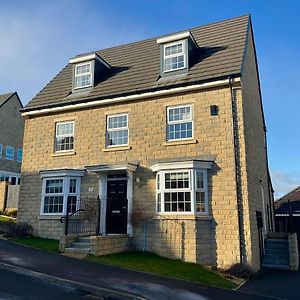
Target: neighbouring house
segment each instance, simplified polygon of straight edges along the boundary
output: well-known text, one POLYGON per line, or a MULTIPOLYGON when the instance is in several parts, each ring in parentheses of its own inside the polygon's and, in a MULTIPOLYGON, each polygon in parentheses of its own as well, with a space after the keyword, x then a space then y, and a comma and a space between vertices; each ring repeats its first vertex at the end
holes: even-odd
POLYGON ((298 242, 300 237, 300 186, 290 192, 275 201, 275 221, 276 231, 281 232, 296 232, 298 236, 298 242))
POLYGON ((24 129, 24 119, 21 115, 20 110, 23 106, 17 93, 13 92, 8 94, 0 95, 0 212, 8 208, 13 209, 17 208, 17 203, 21 173, 23 137, 24 129))
POLYGON ((79 241, 84 242, 90 241, 92 253, 101 254, 125 250, 130 239, 132 247, 187 261, 223 267, 242 262, 256 270, 260 268, 263 240, 267 232, 272 231, 274 226, 272 195, 266 152, 266 129, 263 111, 255 47, 250 16, 243 16, 175 33, 76 56, 21 110, 25 119, 24 154, 18 220, 31 223, 37 236, 60 239, 68 245, 81 235, 93 236, 79 241))

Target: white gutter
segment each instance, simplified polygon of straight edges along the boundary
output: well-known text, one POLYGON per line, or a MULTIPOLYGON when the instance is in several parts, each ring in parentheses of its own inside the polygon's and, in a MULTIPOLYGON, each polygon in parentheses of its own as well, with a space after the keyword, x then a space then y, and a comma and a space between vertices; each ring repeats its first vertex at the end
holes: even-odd
MULTIPOLYGON (((115 103, 131 101, 143 99, 148 98, 168 95, 176 93, 188 92, 191 91, 204 89, 221 86, 229 84, 229 79, 221 80, 201 84, 197 84, 183 87, 179 87, 170 89, 161 90, 153 92, 149 92, 138 94, 105 99, 85 102, 80 103, 76 104, 71 104, 59 107, 47 108, 25 112, 22 113, 22 116, 27 116, 38 115, 42 114, 59 112, 71 110, 91 107, 98 106, 115 103)), ((240 82, 240 77, 233 80, 233 83, 240 82)))

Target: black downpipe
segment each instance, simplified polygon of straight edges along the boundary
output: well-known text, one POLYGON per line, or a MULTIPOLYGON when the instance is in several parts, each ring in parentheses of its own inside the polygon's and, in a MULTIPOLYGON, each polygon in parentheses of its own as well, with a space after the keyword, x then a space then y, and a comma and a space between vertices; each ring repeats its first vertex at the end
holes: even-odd
POLYGON ((241 195, 242 195, 241 190, 240 176, 239 149, 238 132, 237 115, 236 108, 235 97, 232 85, 232 78, 229 77, 228 80, 229 80, 229 84, 231 96, 232 119, 233 131, 234 156, 235 166, 235 172, 236 188, 237 198, 238 220, 239 241, 240 249, 240 263, 244 265, 244 251, 243 230, 243 218, 242 214, 243 214, 242 200, 241 195))

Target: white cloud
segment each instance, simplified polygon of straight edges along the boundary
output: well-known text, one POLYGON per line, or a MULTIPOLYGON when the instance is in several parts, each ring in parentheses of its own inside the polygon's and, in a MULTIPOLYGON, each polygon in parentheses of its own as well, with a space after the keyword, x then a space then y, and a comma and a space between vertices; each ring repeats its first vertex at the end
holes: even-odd
POLYGON ((271 171, 271 175, 274 191, 275 189, 275 199, 277 199, 287 193, 291 191, 297 187, 300 186, 300 172, 287 172, 280 170, 273 170, 271 171))

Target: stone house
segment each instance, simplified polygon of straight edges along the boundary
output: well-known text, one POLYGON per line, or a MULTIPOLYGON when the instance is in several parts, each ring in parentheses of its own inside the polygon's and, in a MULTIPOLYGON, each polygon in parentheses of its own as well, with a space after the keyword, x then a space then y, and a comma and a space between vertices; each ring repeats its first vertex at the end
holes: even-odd
POLYGON ((24 127, 24 119, 21 115, 20 110, 23 106, 17 93, 11 93, 0 95, 0 212, 7 208, 16 208, 17 206, 18 190, 20 182, 22 158, 22 151, 24 127), (9 203, 7 203, 7 197, 9 197, 9 203), (8 190, 9 186, 13 186, 8 190))
POLYGON ((20 180, 20 177, 22 158, 23 132, 24 134, 24 119, 21 115, 20 110, 23 106, 21 102, 17 93, 13 92, 8 94, 0 95, 0 166, 0 181, 7 181, 17 185, 20 180))
MULTIPOLYGON (((240 262, 248 264, 255 270, 259 269, 264 234, 273 230, 273 209, 266 149, 266 132, 253 34, 250 16, 243 16, 176 33, 116 47, 76 56, 49 83, 22 111, 26 125, 24 140, 24 159, 22 167, 22 181, 18 220, 30 222, 38 236, 58 239, 65 234, 66 215, 69 222, 74 216, 82 214, 74 224, 81 224, 85 209, 83 203, 99 203, 99 210, 85 215, 86 219, 95 219, 94 229, 90 229, 93 253, 102 254, 127 248, 115 246, 129 239, 135 248, 206 265, 225 267, 240 262)), ((77 227, 77 233, 84 234, 83 225, 77 227)), ((76 240, 76 229, 72 237, 76 240)))

